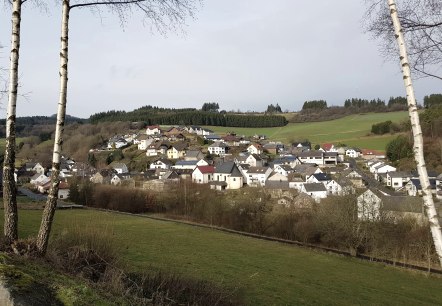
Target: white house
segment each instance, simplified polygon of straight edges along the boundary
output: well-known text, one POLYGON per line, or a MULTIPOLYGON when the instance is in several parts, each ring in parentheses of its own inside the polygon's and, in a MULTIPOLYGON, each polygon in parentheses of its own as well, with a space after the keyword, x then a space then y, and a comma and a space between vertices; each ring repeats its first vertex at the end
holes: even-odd
POLYGON ((345 152, 345 155, 351 158, 357 158, 361 155, 361 151, 359 149, 353 148, 347 148, 345 152))
POLYGON ((247 173, 247 181, 246 181, 249 186, 257 187, 259 186, 261 187, 265 186, 266 182, 267 179, 272 172, 272 169, 268 167, 250 167, 247 173))
POLYGON ((326 198, 327 196, 327 190, 323 183, 304 183, 301 188, 300 192, 305 193, 313 198, 316 202, 320 202, 320 200, 326 198))
POLYGON ((275 172, 285 176, 287 176, 295 171, 295 170, 288 165, 282 165, 276 164, 273 169, 274 171, 275 172))
POLYGON ((140 135, 145 137, 140 137, 138 145, 138 150, 147 150, 148 146, 150 146, 154 141, 154 139, 152 138, 150 138, 146 135, 140 135))
POLYGON ((252 145, 248 146, 247 151, 251 154, 261 154, 262 152, 262 146, 258 144, 250 144, 252 145))
POLYGON ((376 190, 369 189, 357 198, 357 210, 358 218, 362 220, 375 221, 381 219, 381 218, 387 221, 396 222, 398 219, 406 217, 410 218, 410 217, 414 218, 421 223, 425 219, 422 202, 422 199, 417 197, 399 196, 387 196, 376 190))
POLYGON ((247 156, 245 160, 245 163, 250 165, 252 167, 263 167, 264 165, 264 160, 257 154, 251 154, 247 156))
POLYGON ((43 184, 50 180, 47 176, 42 173, 36 173, 35 175, 31 177, 30 182, 30 183, 35 185, 39 184, 43 184))
POLYGON ((396 190, 401 189, 411 178, 411 173, 407 172, 403 172, 393 171, 387 173, 387 186, 394 188, 396 190))
POLYGON ((207 166, 197 166, 193 172, 192 175, 192 180, 194 183, 201 184, 206 184, 213 180, 215 169, 215 167, 206 165, 207 166))
POLYGON ((126 164, 122 163, 112 163, 111 166, 118 174, 122 174, 127 173, 129 172, 127 167, 126 164))
POLYGON ((128 145, 128 142, 123 138, 113 138, 108 141, 107 148, 110 149, 118 149, 124 147, 128 145))
POLYGON ((211 144, 208 148, 209 153, 213 155, 225 155, 226 153, 227 146, 225 143, 221 142, 216 142, 212 144, 211 144))
POLYGON ((161 130, 159 126, 157 125, 151 125, 153 126, 148 126, 146 129, 146 134, 150 136, 157 135, 161 134, 161 130))
POLYGON ((160 159, 150 164, 149 168, 152 169, 170 169, 171 165, 172 167, 172 162, 166 159, 160 159))
POLYGON ((213 181, 209 183, 211 188, 219 190, 228 189, 238 189, 242 187, 244 181, 243 176, 238 168, 234 162, 225 162, 216 166, 213 181))
POLYGON ((374 171, 375 179, 378 179, 378 176, 381 174, 387 174, 388 172, 392 172, 396 171, 396 168, 392 166, 386 164, 382 164, 375 167, 374 166, 374 171))

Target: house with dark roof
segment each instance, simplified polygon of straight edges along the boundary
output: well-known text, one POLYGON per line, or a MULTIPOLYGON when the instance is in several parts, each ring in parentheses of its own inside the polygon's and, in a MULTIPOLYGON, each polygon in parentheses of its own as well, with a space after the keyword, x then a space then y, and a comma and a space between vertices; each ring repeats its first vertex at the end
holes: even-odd
POLYGON ((389 196, 375 189, 368 189, 357 198, 357 210, 358 218, 362 220, 374 221, 381 220, 390 221, 394 222, 401 218, 407 217, 411 217, 421 222, 425 221, 425 216, 423 208, 423 203, 422 198, 418 197, 400 196, 389 196))
POLYGON ((185 156, 184 155, 184 160, 197 160, 197 161, 204 158, 206 156, 200 151, 202 150, 187 150, 185 156))
POLYGON ((209 183, 210 187, 213 189, 221 190, 226 189, 238 189, 242 187, 244 182, 243 176, 238 168, 234 162, 224 162, 217 164, 215 169, 213 181, 209 183))
MULTIPOLYGON (((411 196, 422 196, 423 194, 421 183, 419 179, 420 178, 413 178, 409 180, 405 186, 405 190, 406 190, 408 195, 411 196)), ((429 179, 431 192, 436 195, 436 179, 429 179)))
POLYGON ((300 191, 301 192, 306 194, 313 198, 316 202, 320 202, 320 200, 326 198, 327 196, 327 190, 323 183, 304 183, 300 191))
POLYGON ((169 146, 166 152, 168 158, 171 159, 177 159, 182 158, 184 157, 186 152, 187 144, 186 142, 178 142, 170 145, 169 146))

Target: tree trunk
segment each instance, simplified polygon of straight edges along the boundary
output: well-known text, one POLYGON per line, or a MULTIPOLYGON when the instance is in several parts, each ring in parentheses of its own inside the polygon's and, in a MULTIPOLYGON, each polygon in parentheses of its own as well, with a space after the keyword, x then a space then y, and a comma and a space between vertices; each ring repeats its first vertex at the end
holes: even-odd
POLYGON ((16 132, 16 107, 18 87, 18 73, 19 59, 20 37, 21 11, 22 0, 14 0, 12 3, 12 25, 11 42, 10 63, 9 90, 6 123, 6 144, 3 171, 3 190, 4 212, 4 234, 7 241, 12 242, 18 238, 18 216, 16 198, 16 186, 14 177, 15 167, 16 132))
POLYGON ((408 106, 414 141, 414 154, 416 162, 423 193, 423 202, 429 222, 434 244, 441 265, 442 267, 442 234, 436 209, 434 203, 424 157, 423 146, 423 140, 421 127, 411 78, 410 67, 403 33, 397 12, 396 4, 394 0, 387 0, 394 27, 395 35, 399 47, 400 55, 400 60, 407 97, 408 106))
POLYGON ((69 15, 70 9, 69 0, 63 0, 62 11, 61 40, 60 63, 60 69, 59 73, 60 77, 60 90, 57 115, 57 119, 54 144, 52 165, 51 182, 51 186, 45 208, 42 217, 41 224, 37 238, 37 250, 40 255, 44 255, 46 252, 53 219, 57 203, 59 186, 59 179, 62 145, 63 141, 62 139, 64 128, 65 116, 66 112, 67 96, 68 68, 68 35, 69 15))

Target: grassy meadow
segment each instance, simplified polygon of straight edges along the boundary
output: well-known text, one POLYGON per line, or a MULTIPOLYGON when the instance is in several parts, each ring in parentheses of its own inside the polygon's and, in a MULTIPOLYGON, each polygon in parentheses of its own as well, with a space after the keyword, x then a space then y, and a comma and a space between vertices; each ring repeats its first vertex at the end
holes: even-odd
MULTIPOLYGON (((442 299, 442 278, 431 276, 335 255, 318 252, 274 242, 265 241, 191 226, 131 216, 87 210, 56 211, 54 233, 56 235, 72 228, 89 226, 112 232, 121 247, 124 260, 134 270, 148 269, 173 271, 197 278, 207 279, 242 292, 248 305, 294 305, 298 304, 345 305, 365 304, 374 305, 432 305, 439 304, 442 299)), ((35 235, 40 221, 41 211, 20 210, 20 236, 35 235)))
POLYGON ((370 135, 371 127, 373 124, 389 120, 395 122, 399 122, 408 118, 408 112, 390 112, 388 113, 377 113, 357 114, 334 120, 329 121, 302 123, 290 123, 284 127, 268 128, 243 128, 221 127, 206 127, 218 133, 223 134, 234 130, 238 135, 246 135, 265 134, 269 139, 288 143, 293 140, 302 139, 308 139, 314 144, 319 144, 328 142, 339 143, 344 143, 350 146, 356 146, 362 148, 380 150, 384 150, 387 143, 397 136, 389 135, 376 136, 370 135))

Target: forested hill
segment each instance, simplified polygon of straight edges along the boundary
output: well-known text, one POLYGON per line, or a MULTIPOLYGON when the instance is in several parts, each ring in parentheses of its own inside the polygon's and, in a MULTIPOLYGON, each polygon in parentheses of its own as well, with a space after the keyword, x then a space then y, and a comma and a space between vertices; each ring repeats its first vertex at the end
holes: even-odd
MULTIPOLYGON (((56 122, 56 115, 51 115, 53 116, 33 116, 21 117, 17 117, 16 121, 16 125, 36 125, 55 124, 56 122)), ((74 116, 66 115, 65 123, 80 122, 85 122, 86 120, 87 119, 82 119, 74 116)), ((6 119, 0 119, 0 125, 5 125, 6 123, 6 119)))
POLYGON ((148 125, 152 125, 156 124, 163 125, 201 125, 216 126, 239 127, 272 127, 283 126, 287 124, 286 118, 282 116, 272 115, 247 115, 201 111, 194 109, 168 109, 149 106, 146 106, 130 112, 122 111, 113 111, 103 112, 92 115, 89 119, 91 123, 95 123, 107 121, 117 121, 144 122, 148 125))

